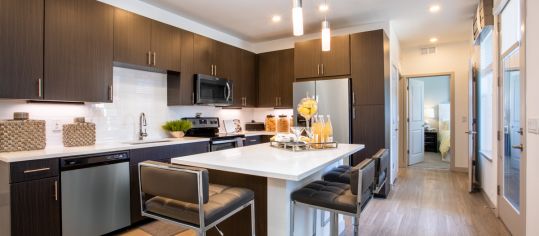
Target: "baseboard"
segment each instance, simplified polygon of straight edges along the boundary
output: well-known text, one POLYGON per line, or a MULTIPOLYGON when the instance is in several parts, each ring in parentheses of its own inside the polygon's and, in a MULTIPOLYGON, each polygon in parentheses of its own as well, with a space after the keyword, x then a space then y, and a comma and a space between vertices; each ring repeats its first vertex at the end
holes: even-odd
POLYGON ((483 197, 487 203, 488 206, 493 212, 496 216, 497 218, 498 216, 498 212, 496 206, 490 199, 486 193, 483 188, 480 188, 480 191, 483 196, 483 197))
POLYGON ((462 167, 455 167, 451 168, 451 171, 458 172, 466 173, 468 172, 468 168, 462 167))

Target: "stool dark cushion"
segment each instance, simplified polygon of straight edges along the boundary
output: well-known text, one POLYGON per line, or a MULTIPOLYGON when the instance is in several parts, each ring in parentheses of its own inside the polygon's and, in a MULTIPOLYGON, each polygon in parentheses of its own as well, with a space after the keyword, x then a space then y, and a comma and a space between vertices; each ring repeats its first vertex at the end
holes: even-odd
POLYGON ((292 193, 291 197, 293 201, 295 201, 311 205, 348 212, 355 214, 357 210, 357 197, 350 192, 350 185, 341 183, 322 181, 315 181, 300 189, 292 193))
MULTIPOLYGON (((223 217, 234 210, 254 199, 254 193, 250 190, 242 188, 230 187, 222 185, 209 184, 209 201, 204 205, 205 225, 208 225, 223 217)), ((148 200, 145 204, 147 211, 160 215, 188 223, 194 225, 199 225, 198 204, 179 201, 173 199, 157 196, 148 200)))
POLYGON ((333 169, 327 173, 323 176, 323 180, 331 182, 345 183, 348 184, 350 183, 350 172, 352 167, 350 166, 341 165, 333 169))

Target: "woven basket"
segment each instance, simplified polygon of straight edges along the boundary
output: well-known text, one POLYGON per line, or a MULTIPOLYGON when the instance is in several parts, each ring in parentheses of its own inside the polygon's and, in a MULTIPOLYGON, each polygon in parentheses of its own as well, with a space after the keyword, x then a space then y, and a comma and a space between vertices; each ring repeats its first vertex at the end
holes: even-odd
POLYGON ((63 143, 65 147, 88 146, 94 145, 96 141, 96 127, 94 123, 76 122, 77 123, 63 125, 63 143))
POLYGON ((40 150, 45 148, 46 144, 45 124, 46 124, 44 120, 6 120, 4 121, 0 121, 0 152, 28 151, 33 150, 40 150))

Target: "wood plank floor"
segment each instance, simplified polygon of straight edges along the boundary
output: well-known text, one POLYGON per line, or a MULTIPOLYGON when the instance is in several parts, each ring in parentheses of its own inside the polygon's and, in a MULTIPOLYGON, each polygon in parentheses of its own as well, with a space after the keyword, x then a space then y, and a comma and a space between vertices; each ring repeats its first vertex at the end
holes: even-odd
MULTIPOLYGON (((398 179, 388 199, 374 199, 363 213, 360 222, 360 235, 378 236, 401 235, 419 236, 424 235, 456 235, 460 236, 471 235, 489 236, 500 235, 510 235, 502 223, 488 206, 486 201, 480 193, 467 193, 467 174, 445 171, 408 168, 409 169, 400 169, 398 179)), ((345 235, 352 235, 352 227, 347 226, 345 235)))

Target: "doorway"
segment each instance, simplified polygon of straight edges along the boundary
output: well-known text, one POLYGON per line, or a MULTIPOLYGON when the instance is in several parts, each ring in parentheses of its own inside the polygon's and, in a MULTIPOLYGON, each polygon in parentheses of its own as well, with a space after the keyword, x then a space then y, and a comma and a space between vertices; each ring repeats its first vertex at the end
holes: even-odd
POLYGON ((405 167, 438 170, 452 170, 454 167, 454 144, 454 109, 452 105, 454 100, 453 77, 452 73, 440 74, 414 76, 409 76, 405 77, 405 103, 404 114, 406 118, 404 132, 406 132, 404 146, 407 150, 404 156, 405 167))

